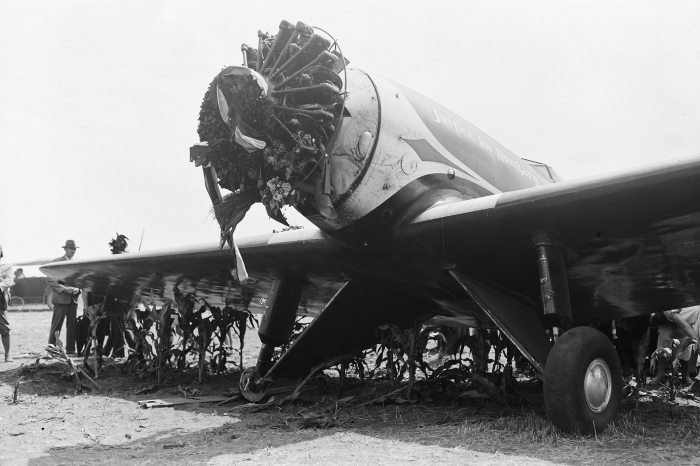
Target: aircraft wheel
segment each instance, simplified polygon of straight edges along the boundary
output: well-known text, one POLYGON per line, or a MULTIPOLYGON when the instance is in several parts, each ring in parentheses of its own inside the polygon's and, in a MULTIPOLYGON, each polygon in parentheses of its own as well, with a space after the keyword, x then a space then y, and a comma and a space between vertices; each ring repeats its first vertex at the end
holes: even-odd
POLYGON ((255 367, 249 367, 242 372, 239 384, 239 388, 242 396, 247 400, 254 403, 258 403, 262 401, 266 398, 266 390, 258 386, 258 377, 255 372, 255 367))
POLYGON ((548 417, 556 426, 565 431, 590 434, 603 429, 616 415, 620 401, 622 389, 622 379, 620 362, 615 349, 609 338, 599 331, 589 327, 576 327, 564 333, 557 341, 549 353, 545 368, 544 391, 544 401, 548 417))

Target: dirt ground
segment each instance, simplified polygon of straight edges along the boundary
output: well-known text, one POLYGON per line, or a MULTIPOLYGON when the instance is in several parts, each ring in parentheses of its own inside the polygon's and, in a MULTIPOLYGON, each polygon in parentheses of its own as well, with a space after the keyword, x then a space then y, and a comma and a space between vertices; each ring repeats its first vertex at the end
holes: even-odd
MULTIPOLYGON (((592 438, 561 434, 548 423, 539 402, 512 408, 491 403, 435 405, 353 403, 347 394, 367 387, 352 388, 338 397, 337 384, 332 379, 320 387, 325 396, 302 397, 295 403, 261 407, 236 400, 217 407, 212 403, 193 403, 172 407, 140 408, 139 400, 182 396, 182 390, 199 389, 199 396, 224 395, 237 386, 237 375, 211 377, 199 386, 194 375, 173 374, 155 393, 136 394, 155 383, 153 379, 138 379, 122 373, 119 361, 109 361, 97 380, 101 388, 77 394, 65 363, 36 359, 43 355, 50 321, 50 312, 10 313, 14 363, 0 363, 0 464, 236 464, 246 462, 254 464, 349 464, 370 463, 393 464, 599 464, 603 463, 662 464, 700 464, 700 409, 697 404, 680 396, 671 404, 666 396, 627 401, 613 426, 592 438), (19 381, 16 403, 13 396, 19 381)), ((247 364, 254 364, 255 348, 251 343, 247 364)))

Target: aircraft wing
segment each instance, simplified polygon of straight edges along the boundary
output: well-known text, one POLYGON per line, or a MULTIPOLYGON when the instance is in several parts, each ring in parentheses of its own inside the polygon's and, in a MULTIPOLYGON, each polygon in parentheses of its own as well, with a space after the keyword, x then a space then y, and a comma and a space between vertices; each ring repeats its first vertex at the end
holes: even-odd
POLYGON ((565 256, 574 320, 581 323, 649 313, 696 304, 700 271, 700 158, 695 158, 605 177, 565 182, 441 205, 424 212, 403 229, 397 238, 355 247, 345 246, 317 229, 301 229, 241 239, 238 244, 252 280, 246 292, 230 276, 235 263, 230 251, 214 245, 147 253, 131 253, 94 259, 55 263, 40 269, 50 277, 127 299, 135 295, 160 299, 172 297, 172 286, 177 284, 183 292, 196 289, 199 296, 219 304, 227 297, 235 303, 247 299, 261 310, 272 279, 288 273, 304 277, 310 286, 305 287, 302 312, 314 313, 313 307, 321 308, 346 280, 354 280, 391 295, 417 299, 428 312, 455 316, 454 308, 467 303, 445 270, 455 266, 476 279, 498 285, 539 308, 540 296, 533 232, 543 231, 565 256))
POLYGON ((425 248, 441 251, 446 265, 450 262, 464 270, 466 274, 496 284, 528 298, 534 303, 541 303, 533 236, 536 231, 545 232, 552 244, 564 254, 574 321, 580 324, 660 311, 696 304, 699 298, 700 270, 700 157, 604 177, 560 183, 438 206, 420 215, 404 233, 406 238, 405 252, 412 248, 415 255, 425 248))
POLYGON ((217 243, 147 252, 129 253, 47 264, 39 269, 49 277, 88 290, 96 296, 110 295, 125 300, 163 302, 174 299, 173 289, 176 285, 183 293, 192 292, 212 305, 222 306, 227 300, 236 306, 244 302, 253 311, 263 312, 266 294, 274 278, 287 274, 304 276, 308 285, 302 301, 301 313, 313 313, 316 304, 322 306, 343 280, 337 265, 348 259, 343 250, 317 229, 299 229, 244 238, 237 243, 244 253, 247 267, 251 277, 243 288, 235 277, 235 258, 228 247, 222 248, 217 243), (334 261, 324 260, 333 257, 334 261))
MULTIPOLYGON (((251 278, 245 287, 235 281, 231 273, 236 261, 230 251, 214 245, 145 253, 131 253, 88 260, 53 263, 40 268, 48 276, 103 295, 160 301, 172 299, 174 285, 184 292, 192 291, 215 306, 227 300, 234 306, 246 305, 252 312, 263 312, 273 279, 292 276, 304 283, 298 313, 317 316, 267 375, 302 376, 308 369, 340 355, 351 354, 372 344, 378 324, 393 322, 404 326, 437 314, 480 325, 498 325, 541 373, 551 346, 540 322, 542 311, 538 265, 534 236, 543 234, 564 257, 574 326, 695 305, 700 277, 700 157, 605 177, 560 183, 435 206, 405 225, 397 236, 366 242, 342 243, 318 229, 303 229, 246 238, 237 241, 251 278)), ((377 210, 391 208, 392 198, 377 210)), ((380 219, 375 219, 374 229, 380 228, 380 219)))

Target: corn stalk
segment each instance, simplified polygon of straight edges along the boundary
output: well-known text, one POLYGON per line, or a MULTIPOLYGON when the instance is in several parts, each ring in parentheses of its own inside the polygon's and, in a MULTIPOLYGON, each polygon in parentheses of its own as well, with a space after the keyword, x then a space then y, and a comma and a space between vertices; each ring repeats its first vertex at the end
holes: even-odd
POLYGON ((171 336, 171 327, 173 319, 170 314, 171 310, 170 304, 166 304, 160 311, 152 311, 157 315, 158 329, 158 340, 156 345, 157 367, 157 384, 160 385, 163 380, 163 373, 165 368, 165 364, 170 353, 172 341, 171 336))
POLYGON ((102 360, 101 345, 98 335, 99 323, 107 317, 105 310, 107 303, 107 298, 104 298, 102 305, 99 308, 95 305, 86 307, 83 314, 87 316, 90 323, 89 328, 89 336, 85 347, 83 363, 85 367, 89 367, 89 357, 91 351, 93 354, 93 363, 92 372, 94 377, 98 379, 98 375, 102 360))
POLYGON ((228 308, 233 320, 233 328, 239 339, 239 346, 238 350, 239 359, 239 363, 238 363, 240 371, 243 371, 244 366, 243 357, 243 353, 245 345, 245 337, 249 324, 251 328, 256 328, 259 324, 257 320, 251 312, 247 309, 243 309, 241 310, 233 308, 228 308))

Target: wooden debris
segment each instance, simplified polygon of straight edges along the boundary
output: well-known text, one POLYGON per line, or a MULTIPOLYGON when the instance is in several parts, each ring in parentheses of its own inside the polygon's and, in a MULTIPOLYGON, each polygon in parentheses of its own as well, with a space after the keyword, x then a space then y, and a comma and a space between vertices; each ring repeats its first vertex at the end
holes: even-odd
POLYGON ((13 395, 13 404, 15 404, 17 403, 18 393, 20 381, 18 379, 15 383, 15 385, 13 395))
POLYGON ((225 401, 228 399, 222 396, 202 396, 196 398, 174 397, 155 399, 141 400, 136 402, 143 408, 150 408, 167 407, 198 403, 215 403, 225 401))

